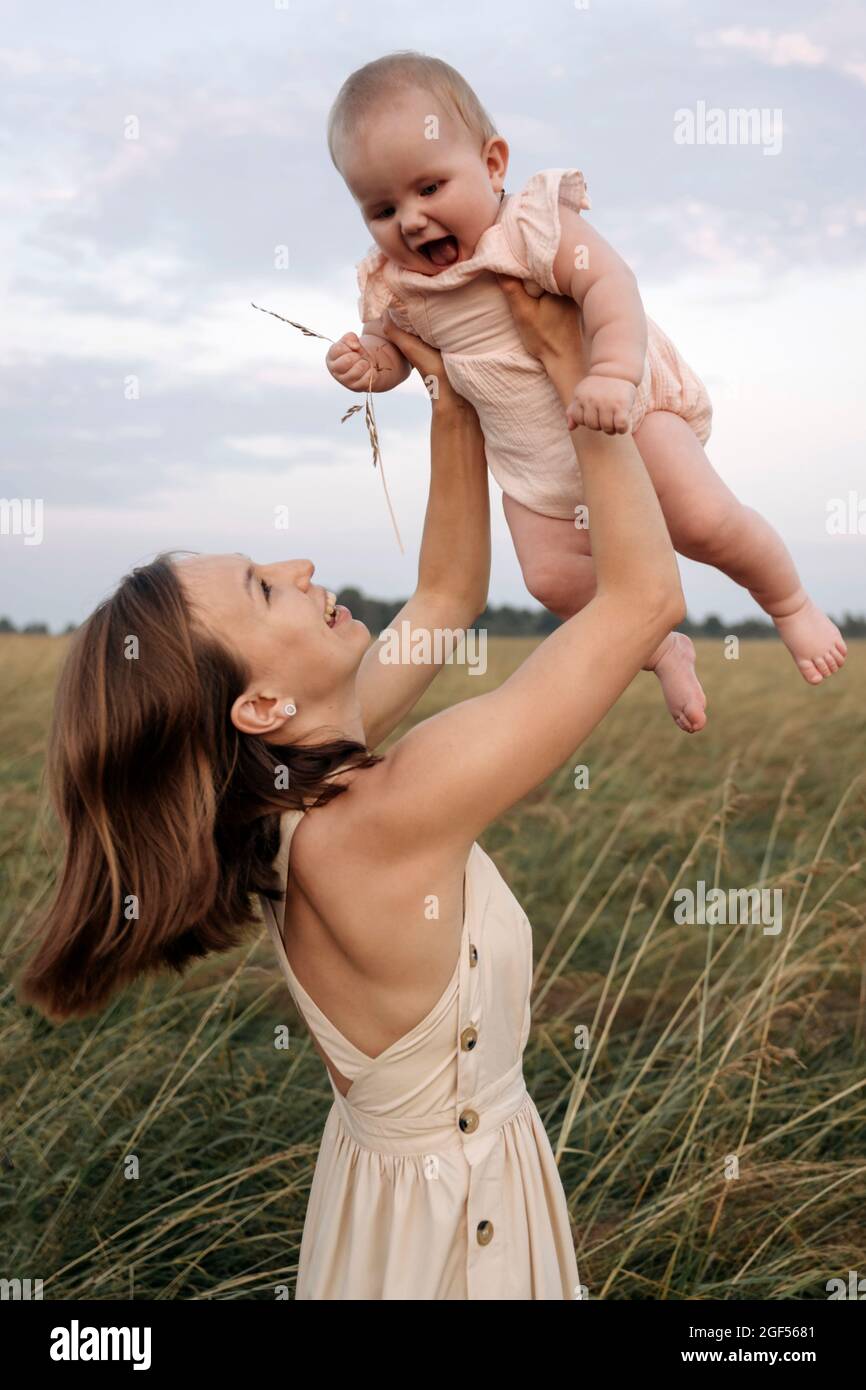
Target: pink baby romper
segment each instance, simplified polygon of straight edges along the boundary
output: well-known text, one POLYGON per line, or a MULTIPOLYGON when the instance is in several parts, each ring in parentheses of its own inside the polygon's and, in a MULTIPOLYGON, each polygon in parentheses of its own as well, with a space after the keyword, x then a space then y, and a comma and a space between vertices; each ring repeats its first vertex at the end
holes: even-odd
POLYGON ((283 888, 278 904, 259 898, 279 963, 298 1011, 330 1062, 352 1085, 344 1098, 327 1070, 334 1099, 325 1124, 313 1178, 300 1249, 296 1294, 298 1300, 569 1300, 582 1298, 566 1199, 547 1133, 524 1081, 522 1059, 530 1028, 533 939, 528 919, 491 860, 476 842, 469 852, 464 875, 464 917, 458 957, 448 986, 425 1018, 375 1058, 363 1053, 326 1017, 296 977, 287 956, 282 930, 292 834, 304 812, 288 812, 281 819, 281 846, 274 862, 283 888))
MULTIPOLYGON (((504 492, 536 513, 573 519, 576 506, 584 501, 581 477, 561 403, 540 362, 524 349, 506 301, 494 277, 497 272, 536 282, 551 293, 560 294, 552 272, 560 238, 559 203, 579 211, 591 207, 582 173, 573 169, 550 169, 535 174, 518 194, 503 198, 495 223, 482 234, 471 257, 430 275, 407 270, 385 256, 379 248, 372 249, 358 267, 359 307, 362 323, 376 319, 397 299, 406 307, 398 323, 441 351, 448 380, 476 409, 484 435, 489 469, 504 492)), ((649 410, 666 410, 683 416, 703 444, 710 435, 712 408, 706 388, 659 327, 647 317, 648 343, 645 367, 630 421, 634 432, 649 410)))

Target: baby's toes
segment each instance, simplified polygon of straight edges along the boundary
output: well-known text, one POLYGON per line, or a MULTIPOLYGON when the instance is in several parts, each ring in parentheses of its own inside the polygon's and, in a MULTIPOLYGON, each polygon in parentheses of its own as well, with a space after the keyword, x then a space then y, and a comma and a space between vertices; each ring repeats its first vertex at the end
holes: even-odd
POLYGON ((700 731, 707 723, 706 709, 707 703, 707 697, 700 683, 695 678, 695 689, 683 703, 683 711, 691 726, 693 732, 700 731))
POLYGON ((803 658, 797 659, 797 664, 802 674, 807 681, 812 684, 817 684, 821 682, 823 678, 815 663, 809 659, 803 658))

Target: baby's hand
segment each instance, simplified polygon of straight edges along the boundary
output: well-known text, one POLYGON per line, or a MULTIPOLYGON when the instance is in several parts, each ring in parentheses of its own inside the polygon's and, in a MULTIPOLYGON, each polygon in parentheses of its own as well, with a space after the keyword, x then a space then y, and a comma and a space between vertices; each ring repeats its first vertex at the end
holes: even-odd
POLYGON ((369 384, 373 360, 369 352, 364 348, 356 334, 349 332, 330 346, 326 358, 326 364, 332 376, 342 385, 351 390, 358 391, 367 391, 369 384))
POLYGON ((632 382, 622 379, 600 375, 589 374, 580 381, 575 389, 573 399, 567 410, 567 417, 570 429, 581 425, 610 434, 629 432, 631 411, 636 397, 636 387, 632 382))
POLYGON ((326 364, 332 376, 346 388, 358 392, 389 390, 404 380, 410 369, 398 349, 392 344, 383 339, 367 335, 362 339, 350 331, 331 346, 326 357, 326 364))

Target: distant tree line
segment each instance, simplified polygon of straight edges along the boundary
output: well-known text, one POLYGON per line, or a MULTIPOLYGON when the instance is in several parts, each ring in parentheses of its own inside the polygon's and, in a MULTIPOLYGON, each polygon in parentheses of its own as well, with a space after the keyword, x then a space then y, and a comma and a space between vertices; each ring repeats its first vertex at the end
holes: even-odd
MULTIPOLYGON (((544 635, 556 629, 561 621, 545 609, 534 610, 506 605, 488 605, 475 622, 474 627, 485 629, 491 636, 529 636, 544 635)), ((732 635, 744 638, 766 638, 775 636, 775 627, 767 620, 751 618, 735 623, 726 623, 716 615, 710 614, 700 624, 687 618, 677 627, 680 632, 699 637, 721 637, 732 635)), ((345 604, 356 618, 360 618, 374 634, 389 625, 406 600, 402 599, 382 600, 368 597, 356 588, 345 588, 338 595, 338 602, 345 604)), ((846 612, 842 620, 834 619, 846 638, 866 637, 866 613, 858 616, 846 612)))
MULTIPOLYGON (((704 637, 722 637, 732 634, 745 639, 761 639, 776 636, 775 626, 767 619, 748 618, 735 623, 726 623, 716 615, 710 614, 700 623, 692 622, 687 618, 678 626, 678 630, 691 636, 704 637)), ((846 611, 841 619, 832 617, 846 638, 860 638, 866 636, 866 614, 854 615, 846 611)))
MULTIPOLYGON (((543 609, 536 611, 505 605, 501 606, 488 606, 472 626, 486 630, 490 635, 513 636, 543 635, 552 631, 561 624, 557 618, 543 609)), ((403 599, 380 600, 367 596, 355 588, 345 588, 338 593, 338 602, 349 608, 355 618, 359 618, 374 634, 387 628, 407 600, 403 599)))
MULTIPOLYGON (((47 624, 40 622, 31 622, 23 626, 19 627, 7 617, 3 616, 0 619, 0 633, 16 633, 26 635, 50 635, 50 629, 47 624)), ((65 634, 75 631, 77 625, 71 622, 61 631, 65 634)))
MULTIPOLYGON (((492 636, 542 636, 556 629, 561 621, 544 609, 533 610, 506 605, 489 605, 473 624, 477 628, 484 629, 492 636)), ((732 634, 744 639, 765 639, 775 635, 775 627, 768 620, 751 618, 734 623, 726 623, 716 615, 710 614, 700 623, 686 618, 677 629, 693 637, 722 638, 732 634)), ((405 599, 378 599, 365 595, 358 588, 348 587, 338 592, 338 602, 343 604, 375 634, 388 627, 405 602, 405 599)), ((846 612, 842 619, 834 618, 846 638, 866 638, 866 614, 854 615, 846 612)), ((8 617, 0 617, 0 633, 51 635, 46 623, 32 622, 18 628, 8 617)), ((75 631, 77 624, 69 623, 61 632, 67 634, 75 631)))

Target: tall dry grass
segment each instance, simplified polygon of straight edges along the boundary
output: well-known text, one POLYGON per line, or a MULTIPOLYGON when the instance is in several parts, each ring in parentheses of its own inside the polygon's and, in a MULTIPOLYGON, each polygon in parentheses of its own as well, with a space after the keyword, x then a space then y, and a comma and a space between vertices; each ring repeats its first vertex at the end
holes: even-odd
MULTIPOLYGON (((816 690, 805 687, 779 643, 741 643, 739 660, 726 661, 722 643, 698 645, 711 723, 692 739, 673 727, 651 675, 641 675, 573 761, 482 838, 533 922, 535 941, 534 1024, 525 1059, 527 1082, 549 1131, 568 1197, 581 1277, 591 1296, 619 1299, 824 1298, 827 1279, 866 1272, 866 814, 866 644, 854 642, 844 674, 816 690), (781 889, 784 925, 777 936, 758 925, 677 925, 673 893, 701 879, 710 887, 781 889), (574 787, 577 764, 588 768, 589 788, 574 787)), ((46 1298, 273 1298, 275 1286, 292 1292, 305 1205, 330 1089, 262 933, 230 957, 207 960, 182 980, 145 983, 94 1020, 53 1027, 15 1002, 10 974, 50 888, 55 847, 51 827, 39 811, 40 762, 62 639, 6 636, 0 638, 0 946, 4 966, 0 1008, 0 1277, 44 1278, 46 1298), (289 1021, 289 1052, 274 1048, 274 1029, 289 1021)), ((533 642, 502 639, 489 643, 486 678, 446 668, 417 712, 418 719, 507 676, 533 642)))

